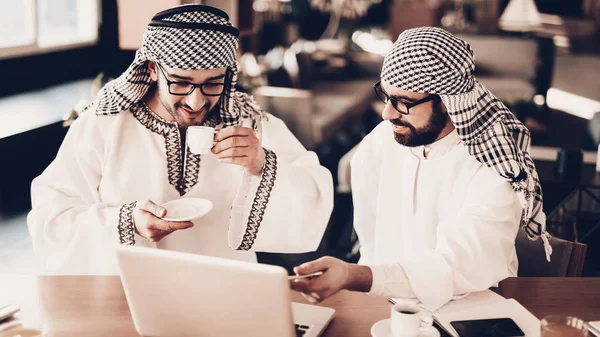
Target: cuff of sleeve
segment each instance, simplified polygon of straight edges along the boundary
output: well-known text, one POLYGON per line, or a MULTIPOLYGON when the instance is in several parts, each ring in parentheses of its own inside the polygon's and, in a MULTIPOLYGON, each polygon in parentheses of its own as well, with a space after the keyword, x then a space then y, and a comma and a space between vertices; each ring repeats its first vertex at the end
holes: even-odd
POLYGON ((133 211, 136 206, 136 202, 134 202, 125 204, 120 208, 119 215, 118 231, 120 243, 127 245, 135 245, 135 227, 133 219, 133 211))
POLYGON ((395 263, 393 264, 387 264, 370 266, 372 273, 372 286, 369 293, 375 295, 395 297, 406 298, 414 298, 415 296, 408 278, 403 268, 400 264, 395 263))
POLYGON ((447 302, 453 298, 453 273, 452 269, 441 255, 433 250, 421 254, 419 258, 410 259, 406 262, 402 264, 403 269, 408 278, 412 281, 413 288, 416 295, 426 308, 431 311, 435 311, 447 302))
POLYGON ((385 286, 386 270, 385 272, 386 267, 383 265, 369 265, 372 272, 372 285, 369 294, 383 296, 385 291, 385 286))
POLYGON ((260 181, 251 175, 246 171, 242 179, 242 183, 233 204, 229 234, 229 244, 231 248, 239 250, 250 250, 254 243, 266 209, 275 181, 277 169, 277 155, 272 151, 263 148, 265 155, 265 163, 260 181), (251 191, 255 191, 255 196, 251 204, 247 202, 251 191), (246 214, 249 214, 244 227, 244 219, 246 214))

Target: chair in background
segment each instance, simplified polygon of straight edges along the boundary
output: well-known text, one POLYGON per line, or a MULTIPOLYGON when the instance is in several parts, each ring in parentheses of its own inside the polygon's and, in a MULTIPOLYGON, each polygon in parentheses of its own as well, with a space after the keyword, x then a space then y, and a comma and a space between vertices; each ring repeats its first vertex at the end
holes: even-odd
POLYGON ((346 123, 363 115, 369 108, 374 96, 372 86, 378 79, 374 77, 366 77, 349 78, 341 80, 327 79, 315 79, 313 67, 309 55, 303 52, 295 52, 290 48, 283 53, 282 65, 286 72, 292 87, 272 86, 264 86, 254 89, 252 93, 261 107, 266 111, 283 120, 291 131, 307 149, 313 150, 333 137, 346 123))
POLYGON ((479 81, 483 84, 499 99, 505 103, 510 104, 521 101, 531 102, 536 93, 535 81, 537 61, 538 45, 534 39, 527 39, 515 37, 476 35, 458 35, 470 44, 474 52, 475 60, 475 73, 479 81))
POLYGON ((284 121, 288 127, 306 148, 313 149, 330 139, 348 121, 359 117, 368 110, 372 99, 372 79, 343 82, 316 82, 310 90, 275 87, 261 87, 254 90, 253 94, 261 107, 284 121))
POLYGON ((588 124, 588 130, 590 134, 595 145, 600 145, 600 111, 596 112, 588 124))
POLYGON ((558 54, 555 58, 551 85, 547 93, 547 104, 550 109, 551 117, 548 133, 552 135, 552 143, 548 146, 580 148, 584 150, 596 151, 600 138, 599 126, 600 128, 600 115, 596 115, 600 110, 600 90, 598 90, 598 69, 600 69, 600 57, 596 55, 566 55, 558 54))
POLYGON ((518 277, 581 277, 587 250, 587 245, 578 242, 574 242, 553 237, 550 242, 553 252, 551 258, 551 262, 547 262, 543 245, 541 240, 531 241, 523 230, 519 230, 515 243, 517 255, 519 262, 518 277))

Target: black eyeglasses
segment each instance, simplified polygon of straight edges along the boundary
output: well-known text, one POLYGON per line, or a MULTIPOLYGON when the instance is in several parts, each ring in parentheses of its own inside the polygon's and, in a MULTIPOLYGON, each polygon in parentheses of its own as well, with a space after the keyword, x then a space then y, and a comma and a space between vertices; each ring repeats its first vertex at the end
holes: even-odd
POLYGON ((382 102, 386 104, 391 101, 393 107, 400 113, 404 115, 409 115, 409 109, 423 103, 438 99, 439 97, 438 95, 432 94, 412 103, 404 103, 390 96, 385 92, 381 86, 381 81, 376 82, 373 86, 377 96, 382 102))
POLYGON ((206 96, 220 96, 224 89, 224 83, 213 83, 209 82, 207 83, 197 84, 186 82, 172 81, 168 79, 162 67, 157 62, 157 66, 164 77, 168 85, 168 89, 170 94, 180 96, 186 96, 191 94, 195 89, 195 88, 199 88, 202 94, 206 96))

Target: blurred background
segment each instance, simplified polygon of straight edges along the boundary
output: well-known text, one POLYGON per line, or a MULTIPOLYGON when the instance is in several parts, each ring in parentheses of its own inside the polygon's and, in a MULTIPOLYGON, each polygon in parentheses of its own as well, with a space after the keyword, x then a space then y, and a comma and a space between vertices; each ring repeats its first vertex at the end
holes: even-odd
MULTIPOLYGON (((30 182, 53 160, 68 128, 80 109, 92 101, 101 85, 123 72, 133 59, 135 51, 140 46, 143 32, 152 15, 161 10, 185 3, 209 4, 225 10, 240 31, 238 90, 253 94, 263 109, 283 119, 305 147, 316 152, 322 162, 333 174, 336 189, 334 210, 318 252, 298 255, 259 254, 259 261, 290 267, 306 260, 326 254, 357 262, 359 245, 352 227, 352 204, 349 162, 356 144, 380 122, 383 105, 374 94, 372 86, 378 79, 384 57, 399 34, 406 29, 422 26, 443 27, 469 42, 475 51, 476 76, 526 124, 533 135, 531 152, 540 173, 550 233, 568 243, 565 251, 558 249, 557 260, 566 259, 567 263, 549 272, 577 276, 600 276, 600 215, 600 181, 597 162, 600 137, 600 0, 216 0, 196 1, 174 0, 0 0, 0 73, 2 77, 0 84, 0 272, 35 273, 35 265, 25 217, 30 208, 30 182)), ((519 275, 530 275, 529 271, 520 269, 519 275)))

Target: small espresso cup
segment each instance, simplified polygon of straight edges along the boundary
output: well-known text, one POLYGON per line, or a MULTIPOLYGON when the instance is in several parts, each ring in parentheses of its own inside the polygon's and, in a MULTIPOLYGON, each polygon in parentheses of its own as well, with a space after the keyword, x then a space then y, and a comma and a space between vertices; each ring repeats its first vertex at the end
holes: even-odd
POLYGON ((417 337, 422 332, 427 331, 431 328, 433 321, 431 314, 423 310, 416 304, 406 301, 408 302, 400 302, 392 306, 391 311, 391 320, 390 327, 393 337, 417 337))
POLYGON ((187 128, 187 143, 189 148, 192 153, 197 154, 206 154, 211 153, 211 150, 214 144, 214 140, 215 130, 213 127, 201 126, 191 126, 187 128))

